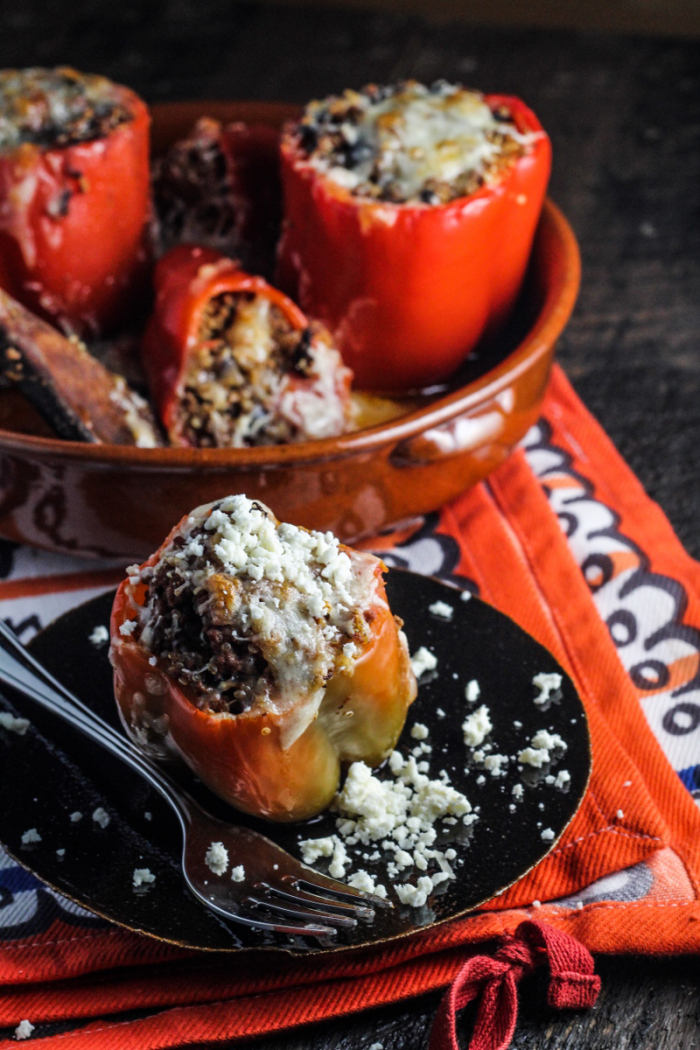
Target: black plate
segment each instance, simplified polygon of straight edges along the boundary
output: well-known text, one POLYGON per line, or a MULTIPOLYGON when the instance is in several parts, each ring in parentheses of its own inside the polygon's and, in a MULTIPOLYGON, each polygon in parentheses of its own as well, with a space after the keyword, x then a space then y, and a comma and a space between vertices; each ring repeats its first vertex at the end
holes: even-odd
MULTIPOLYGON (((439 658, 436 671, 424 676, 397 749, 406 754, 419 743, 409 733, 416 721, 428 726, 432 778, 445 768, 454 786, 480 808, 479 819, 469 830, 460 824, 439 832, 438 846, 457 850, 457 878, 438 886, 423 909, 399 906, 378 913, 374 922, 339 934, 334 950, 376 943, 464 915, 512 884, 547 854, 572 818, 584 793, 590 773, 590 745, 585 715, 574 686, 549 653, 507 617, 477 599, 461 600, 461 592, 435 579, 391 569, 387 584, 391 607, 404 621, 412 653, 425 644, 439 658), (493 752, 514 756, 540 728, 559 733, 569 747, 551 769, 537 770, 509 761, 506 776, 493 777, 475 765, 463 740, 462 723, 468 713, 483 702, 491 711, 493 752), (563 673, 562 690, 545 709, 534 704, 533 676, 542 671, 563 673), (427 609, 436 600, 447 601, 455 610, 451 621, 440 620, 427 609), (544 776, 566 768, 572 777, 566 791, 547 783, 544 776), (470 679, 477 679, 482 693, 477 704, 467 704, 463 688, 470 679), (511 790, 516 782, 524 783, 524 800, 515 803, 511 790), (552 828, 555 840, 543 841, 541 831, 552 828)), ((54 717, 13 696, 12 709, 31 718, 32 728, 23 736, 0 729, 0 841, 21 865, 79 904, 123 926, 186 947, 228 951, 261 946, 292 951, 306 946, 283 938, 267 938, 216 918, 191 897, 184 887, 179 868, 180 832, 168 805, 134 773, 54 717), (131 878, 136 867, 147 867, 157 876, 154 884, 135 892, 131 878), (40 830, 41 843, 23 847, 21 834, 32 827, 40 830), (90 816, 101 805, 112 818, 104 829, 90 816), (84 815, 77 823, 69 818, 76 810, 84 815)), ((88 640, 94 626, 108 623, 113 595, 107 594, 63 615, 33 640, 31 650, 61 680, 111 724, 118 725, 106 645, 98 649, 88 640)), ((274 825, 243 816, 217 800, 184 769, 180 779, 218 815, 257 828, 299 857, 298 839, 334 834, 334 815, 326 814, 302 825, 274 825)), ((388 886, 385 852, 380 862, 359 864, 388 886)), ((414 870, 399 881, 416 881, 414 870)))

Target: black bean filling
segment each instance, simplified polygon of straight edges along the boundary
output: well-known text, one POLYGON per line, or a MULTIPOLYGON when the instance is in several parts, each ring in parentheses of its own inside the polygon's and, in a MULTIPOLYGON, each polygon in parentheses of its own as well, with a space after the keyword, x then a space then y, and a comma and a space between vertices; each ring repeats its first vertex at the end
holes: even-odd
POLYGON ((69 69, 44 70, 39 68, 20 71, 9 70, 0 75, 0 149, 7 145, 13 148, 26 143, 45 148, 64 147, 104 137, 116 128, 133 119, 133 115, 127 107, 114 96, 114 86, 102 78, 81 74, 69 69))
POLYGON ((252 301, 254 296, 248 293, 226 293, 211 299, 201 325, 199 346, 193 353, 179 410, 182 429, 189 443, 200 447, 269 445, 298 440, 301 434, 293 423, 275 413, 274 404, 284 377, 292 374, 304 379, 314 375, 315 363, 311 347, 313 335, 311 328, 295 329, 275 305, 270 308, 271 350, 261 362, 244 346, 237 346, 234 332, 241 300, 252 301))
MULTIPOLYGON (((352 143, 346 137, 345 128, 358 126, 363 121, 364 107, 354 100, 352 92, 349 96, 330 97, 320 108, 304 115, 295 132, 296 146, 307 157, 315 156, 325 158, 329 165, 352 171, 372 159, 374 151, 371 145, 361 140, 352 143)), ((510 167, 514 160, 524 154, 524 147, 506 132, 488 131, 485 138, 499 147, 499 153, 485 172, 466 171, 448 182, 432 178, 426 179, 417 197, 420 202, 430 204, 441 204, 470 195, 482 187, 487 179, 510 167)), ((392 203, 406 203, 407 198, 395 184, 394 175, 382 170, 379 163, 375 162, 367 179, 351 191, 354 196, 371 198, 392 203)), ((371 104, 380 102, 407 89, 407 82, 400 82, 395 85, 381 86, 370 84, 357 93, 371 104)), ((508 107, 502 105, 492 112, 498 122, 512 123, 512 114, 508 107)), ((430 93, 443 94, 446 84, 440 79, 430 86, 430 93)))
MULTIPOLYGON (((188 698, 200 709, 213 713, 239 714, 270 695, 273 685, 272 674, 258 646, 234 624, 223 626, 214 622, 206 593, 194 595, 177 569, 165 563, 160 563, 149 580, 147 603, 151 611, 152 639, 149 647, 169 676, 187 689, 188 698)), ((184 545, 184 540, 177 538, 172 545, 176 550, 184 545)), ((205 563, 204 555, 200 564, 198 560, 190 564, 188 571, 205 563)), ((210 563, 214 556, 209 551, 205 560, 210 563)), ((201 528, 193 532, 194 536, 205 534, 201 528)))

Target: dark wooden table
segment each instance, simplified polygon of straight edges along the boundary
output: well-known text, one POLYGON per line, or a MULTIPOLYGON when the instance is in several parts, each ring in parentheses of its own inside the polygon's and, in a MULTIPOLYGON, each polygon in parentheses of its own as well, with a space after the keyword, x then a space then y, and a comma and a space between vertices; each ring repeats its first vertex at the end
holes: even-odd
MULTIPOLYGON (((283 99, 301 102, 342 88, 412 76, 429 81, 441 77, 523 96, 537 112, 552 136, 555 160, 550 193, 571 220, 583 250, 583 282, 578 306, 560 345, 559 357, 577 389, 653 496, 661 504, 691 554, 700 556, 700 169, 700 42, 634 37, 608 37, 569 32, 472 28, 464 24, 432 26, 416 18, 331 9, 264 6, 227 0, 124 0, 108 5, 101 0, 79 0, 49 7, 32 0, 0 0, 0 67, 66 63, 128 83, 151 102, 191 98, 283 99)), ((642 1050, 700 1046, 700 960, 692 959, 599 959, 604 988, 598 1006, 586 1015, 558 1015, 546 1009, 540 977, 526 985, 515 1048, 642 1050)), ((431 997, 256 1043, 265 1050, 364 1048, 379 1040, 386 1050, 424 1048, 438 998, 431 997)))

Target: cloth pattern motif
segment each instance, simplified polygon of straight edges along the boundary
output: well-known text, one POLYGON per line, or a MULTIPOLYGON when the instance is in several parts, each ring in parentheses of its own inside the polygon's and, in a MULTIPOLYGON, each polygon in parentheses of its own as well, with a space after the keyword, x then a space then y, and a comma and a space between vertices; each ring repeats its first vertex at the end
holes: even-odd
MULTIPOLYGON (((0 851, 0 1048, 14 1046, 13 1028, 25 1017, 36 1024, 32 1042, 65 1050, 159 1050, 184 1044, 225 1043, 406 998, 451 984, 472 955, 488 955, 495 939, 511 937, 526 918, 580 941, 591 951, 683 952, 700 950, 700 816, 690 794, 698 798, 700 755, 700 568, 686 556, 659 508, 654 506, 555 366, 542 417, 518 449, 488 480, 441 510, 366 542, 388 563, 440 577, 498 606, 549 648, 574 679, 586 707, 593 744, 593 775, 581 808, 552 853, 518 883, 475 914, 368 952, 299 959, 247 956, 244 968, 188 953, 108 925, 43 886, 0 851)), ((117 585, 124 571, 110 563, 87 563, 0 543, 0 613, 25 640, 57 615, 117 585)))

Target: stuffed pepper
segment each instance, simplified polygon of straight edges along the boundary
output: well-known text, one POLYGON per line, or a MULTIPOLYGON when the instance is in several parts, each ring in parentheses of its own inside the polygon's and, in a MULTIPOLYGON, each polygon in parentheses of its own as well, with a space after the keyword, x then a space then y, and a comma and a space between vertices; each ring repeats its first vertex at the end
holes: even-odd
POLYGON ((330 533, 314 532, 278 522, 266 506, 238 495, 198 508, 182 519, 157 552, 140 567, 133 567, 116 594, 111 623, 115 692, 124 726, 134 743, 155 758, 179 754, 212 791, 239 809, 279 822, 311 817, 327 806, 337 791, 342 764, 360 760, 376 767, 393 749, 417 690, 404 637, 388 606, 379 559, 341 545, 330 533))
POLYGON ((524 275, 549 175, 551 151, 548 139, 535 115, 517 98, 482 94, 440 81, 430 87, 411 81, 390 87, 373 86, 308 104, 300 120, 287 126, 282 138, 282 170, 285 221, 280 249, 279 283, 308 313, 328 325, 359 387, 388 390, 418 388, 446 380, 479 341, 493 334, 505 320, 516 299, 524 275))
POLYGON ((261 277, 244 274, 233 261, 210 249, 183 245, 171 249, 159 262, 155 273, 156 304, 143 339, 143 362, 153 398, 172 444, 205 447, 239 447, 275 444, 334 436, 345 430, 350 410, 350 374, 322 325, 311 325, 295 304, 261 277))
POLYGON ((265 125, 249 125, 239 122, 223 125, 219 121, 205 117, 197 121, 186 137, 175 142, 153 167, 153 191, 160 254, 178 244, 187 243, 210 247, 238 260, 245 269, 272 278, 276 245, 281 224, 281 191, 279 169, 279 130, 265 125))
POLYGON ((150 212, 149 163, 149 116, 145 104, 133 92, 102 77, 79 73, 70 68, 34 69, 0 71, 0 256, 3 260, 0 282, 15 298, 69 332, 87 336, 107 332, 125 321, 138 306, 147 271, 150 212))

